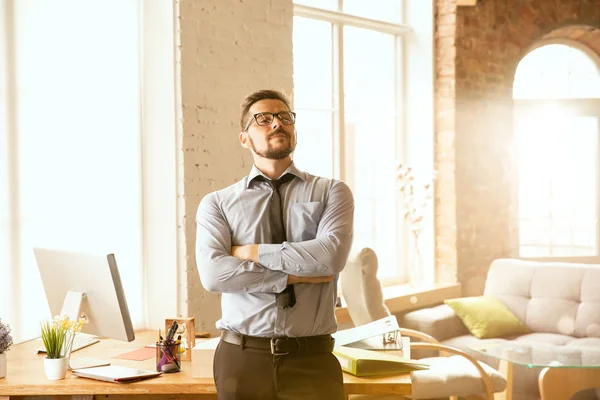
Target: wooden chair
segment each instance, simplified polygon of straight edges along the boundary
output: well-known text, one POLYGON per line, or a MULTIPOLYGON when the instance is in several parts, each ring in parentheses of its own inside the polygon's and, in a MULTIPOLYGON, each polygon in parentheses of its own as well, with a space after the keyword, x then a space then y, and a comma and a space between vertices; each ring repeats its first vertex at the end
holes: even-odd
MULTIPOLYGON (((430 369, 411 373, 413 389, 410 399, 457 398, 494 400, 494 392, 502 392, 506 386, 506 380, 499 372, 458 349, 443 345, 430 335, 410 329, 400 328, 400 334, 419 340, 410 344, 410 351, 422 349, 435 350, 446 356, 430 357, 421 360, 430 365, 430 369)), ((354 324, 359 326, 390 315, 390 311, 384 303, 381 284, 377 277, 378 260, 373 249, 364 248, 351 258, 341 274, 341 284, 342 294, 347 304, 348 311, 354 324)), ((351 395, 350 399, 400 399, 404 396, 358 395, 351 395)))

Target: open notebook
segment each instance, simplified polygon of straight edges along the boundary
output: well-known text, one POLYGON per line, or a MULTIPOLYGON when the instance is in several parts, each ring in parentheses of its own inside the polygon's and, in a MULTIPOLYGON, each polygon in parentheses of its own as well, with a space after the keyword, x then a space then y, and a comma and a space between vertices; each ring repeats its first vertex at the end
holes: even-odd
POLYGON ((77 376, 87 378, 111 382, 126 383, 154 377, 161 375, 162 372, 151 371, 128 367, 110 365, 112 366, 104 366, 73 370, 72 373, 77 376))

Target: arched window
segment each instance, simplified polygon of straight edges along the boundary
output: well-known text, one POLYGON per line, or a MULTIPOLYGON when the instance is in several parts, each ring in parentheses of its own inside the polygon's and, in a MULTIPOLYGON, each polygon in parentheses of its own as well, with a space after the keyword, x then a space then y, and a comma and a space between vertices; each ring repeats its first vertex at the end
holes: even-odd
POLYGON ((518 189, 516 193, 517 240, 515 244, 519 257, 547 258, 564 258, 594 256, 599 255, 600 229, 599 219, 600 211, 600 143, 599 136, 600 96, 600 73, 597 61, 580 49, 562 44, 549 44, 533 50, 522 59, 516 71, 513 89, 515 108, 515 135, 518 158, 518 189))

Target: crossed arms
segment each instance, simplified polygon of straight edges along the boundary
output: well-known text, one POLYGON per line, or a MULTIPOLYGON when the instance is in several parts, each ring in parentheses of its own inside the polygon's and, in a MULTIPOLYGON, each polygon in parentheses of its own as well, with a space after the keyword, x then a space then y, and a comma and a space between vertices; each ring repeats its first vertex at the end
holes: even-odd
POLYGON ((231 229, 224 217, 215 193, 206 196, 199 205, 197 216, 196 258, 202 284, 209 291, 228 293, 282 292, 288 284, 299 283, 318 283, 331 281, 343 268, 348 256, 352 241, 354 203, 351 191, 344 182, 334 182, 329 192, 315 239, 298 242, 285 242, 281 244, 252 244, 241 246, 232 246, 231 229))

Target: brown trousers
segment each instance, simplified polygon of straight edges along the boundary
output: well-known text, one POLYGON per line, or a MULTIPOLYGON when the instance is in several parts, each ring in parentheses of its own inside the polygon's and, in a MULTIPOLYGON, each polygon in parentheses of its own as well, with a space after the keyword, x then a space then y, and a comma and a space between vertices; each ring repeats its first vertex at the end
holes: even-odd
POLYGON ((332 353, 304 354, 300 353, 274 356, 267 350, 244 347, 221 341, 216 349, 214 361, 214 375, 219 400, 298 400, 302 399, 319 400, 345 400, 341 367, 337 359, 332 353))

